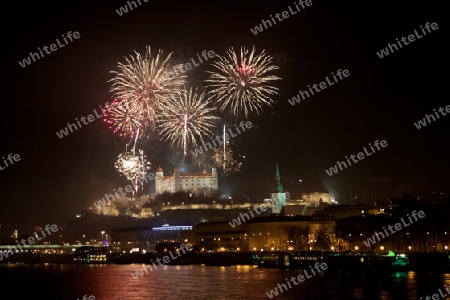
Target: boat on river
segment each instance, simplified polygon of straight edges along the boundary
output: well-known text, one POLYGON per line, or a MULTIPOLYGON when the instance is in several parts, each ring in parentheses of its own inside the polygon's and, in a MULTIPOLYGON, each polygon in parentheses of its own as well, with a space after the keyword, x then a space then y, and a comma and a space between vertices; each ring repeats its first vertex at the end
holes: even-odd
POLYGON ((94 247, 84 246, 75 250, 73 256, 73 261, 76 263, 91 264, 106 263, 107 259, 107 249, 104 247, 94 247))
POLYGON ((252 262, 262 268, 297 269, 304 269, 314 265, 317 262, 321 263, 324 262, 327 264, 329 270, 348 271, 392 271, 407 270, 410 264, 408 256, 404 254, 397 254, 390 252, 386 255, 374 254, 352 253, 320 252, 310 252, 266 252, 254 253, 252 256, 252 262))

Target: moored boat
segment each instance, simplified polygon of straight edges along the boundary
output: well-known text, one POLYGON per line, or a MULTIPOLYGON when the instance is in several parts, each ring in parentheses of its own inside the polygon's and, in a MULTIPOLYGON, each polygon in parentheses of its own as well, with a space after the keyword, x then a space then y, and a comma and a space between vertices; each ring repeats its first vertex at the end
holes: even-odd
POLYGON ((102 247, 94 247, 84 246, 75 250, 73 256, 73 261, 76 263, 94 264, 97 263, 106 263, 106 256, 107 252, 106 248, 102 247))
POLYGON ((252 255, 252 261, 257 265, 260 267, 269 268, 278 268, 282 269, 288 267, 289 267, 290 262, 290 258, 289 254, 277 252, 278 253, 268 253, 262 252, 260 253, 256 253, 252 255))
POLYGON ((313 252, 300 252, 278 253, 262 253, 255 253, 252 257, 253 262, 259 267, 266 268, 278 268, 303 269, 308 268, 318 262, 326 262, 329 270, 344 271, 392 271, 407 270, 410 266, 408 255, 400 254, 396 255, 392 252, 387 255, 372 254, 352 253, 313 252))

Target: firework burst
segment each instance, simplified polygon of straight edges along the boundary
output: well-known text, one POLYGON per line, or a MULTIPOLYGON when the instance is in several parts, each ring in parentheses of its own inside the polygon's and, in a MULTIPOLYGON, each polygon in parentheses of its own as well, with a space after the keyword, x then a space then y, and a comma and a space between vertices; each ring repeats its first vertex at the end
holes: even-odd
POLYGON ((220 147, 214 149, 213 159, 217 168, 221 169, 224 173, 224 174, 228 176, 232 174, 240 172, 243 164, 242 160, 242 156, 236 154, 232 149, 228 148, 224 149, 220 147))
POLYGON ((247 118, 250 113, 260 114, 264 107, 271 106, 276 102, 271 97, 278 94, 278 88, 272 85, 276 81, 282 79, 274 75, 268 74, 280 68, 272 64, 273 57, 269 56, 264 49, 260 54, 256 54, 254 46, 251 50, 242 47, 239 56, 231 46, 226 53, 226 56, 218 56, 218 60, 213 62, 212 66, 217 70, 213 71, 207 71, 210 75, 206 82, 209 83, 210 93, 219 104, 222 111, 230 107, 236 116, 242 110, 247 118))
POLYGON ((139 150, 137 155, 133 152, 126 152, 119 154, 119 155, 115 163, 115 167, 117 171, 123 174, 128 180, 135 181, 139 178, 144 178, 150 168, 150 162, 148 162, 144 153, 142 150, 139 150))
POLYGON ((135 51, 135 56, 131 55, 125 58, 126 63, 118 63, 118 67, 121 71, 110 71, 115 76, 107 82, 112 82, 111 91, 117 98, 126 99, 130 106, 129 108, 133 110, 141 110, 146 122, 153 123, 155 120, 156 112, 161 101, 169 99, 185 82, 186 75, 174 75, 173 68, 171 65, 172 59, 172 52, 165 56, 163 54, 163 50, 159 50, 156 54, 152 54, 150 47, 146 47, 146 53, 143 55, 135 51))
POLYGON ((218 117, 214 115, 215 108, 211 106, 211 102, 206 98, 204 92, 199 93, 197 87, 194 91, 191 87, 188 91, 185 87, 175 95, 166 101, 162 101, 164 108, 158 115, 156 126, 156 130, 163 141, 170 141, 171 145, 181 146, 184 151, 184 156, 186 156, 186 150, 189 145, 197 146, 200 142, 204 142, 204 136, 212 136, 212 130, 216 124, 218 117))
POLYGON ((127 101, 119 100, 114 98, 114 101, 106 107, 105 116, 104 121, 109 124, 110 128, 116 133, 117 133, 121 136, 135 136, 138 131, 144 129, 144 120, 142 110, 137 107, 132 105, 127 101))

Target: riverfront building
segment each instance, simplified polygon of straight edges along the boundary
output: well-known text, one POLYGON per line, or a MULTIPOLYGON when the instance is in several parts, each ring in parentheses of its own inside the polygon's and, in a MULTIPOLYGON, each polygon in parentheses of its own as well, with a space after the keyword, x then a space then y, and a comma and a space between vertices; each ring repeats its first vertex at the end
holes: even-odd
POLYGON ((279 217, 258 217, 246 222, 243 222, 239 225, 232 227, 229 222, 214 222, 197 224, 193 226, 193 236, 195 244, 199 247, 201 252, 209 252, 264 251, 300 251, 317 250, 332 251, 336 248, 338 242, 335 237, 335 221, 333 218, 325 217, 320 218, 307 216, 289 217, 279 217))
POLYGON ((137 252, 141 253, 150 252, 154 252, 157 245, 160 244, 178 244, 191 242, 192 236, 192 226, 166 226, 149 228, 136 226, 135 227, 120 229, 116 229, 112 231, 111 245, 114 252, 127 253, 137 252))

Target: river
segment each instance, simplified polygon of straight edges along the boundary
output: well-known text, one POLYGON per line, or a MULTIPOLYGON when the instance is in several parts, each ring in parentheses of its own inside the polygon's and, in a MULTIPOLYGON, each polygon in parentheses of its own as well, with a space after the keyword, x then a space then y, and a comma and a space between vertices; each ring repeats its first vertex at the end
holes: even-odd
MULTIPOLYGON (((234 299, 270 299, 266 293, 276 288, 278 284, 286 283, 285 279, 303 274, 301 270, 264 269, 252 266, 237 266, 217 267, 200 265, 178 266, 163 266, 136 279, 131 274, 144 266, 139 264, 121 265, 110 264, 97 265, 47 264, 0 264, 0 277, 2 281, 3 295, 2 299, 6 299, 6 290, 9 290, 9 299, 41 299, 46 300, 69 299, 82 299, 84 295, 88 296, 92 295, 98 300, 131 300, 156 299, 160 300, 187 299, 229 300, 234 299)), ((342 273, 327 271, 315 276, 289 288, 278 296, 273 296, 273 299, 416 299, 437 293, 439 288, 445 293, 444 284, 450 284, 450 274, 434 273, 396 272, 385 274, 342 273)))

